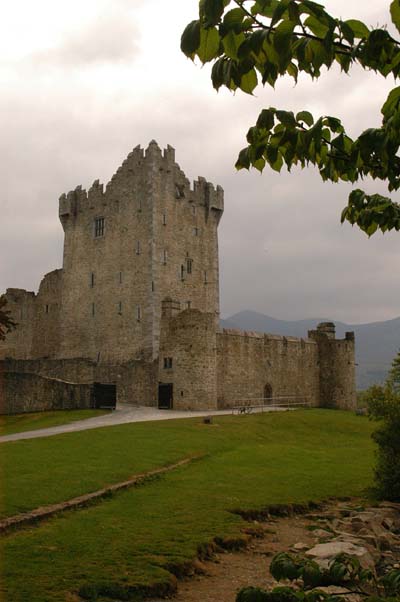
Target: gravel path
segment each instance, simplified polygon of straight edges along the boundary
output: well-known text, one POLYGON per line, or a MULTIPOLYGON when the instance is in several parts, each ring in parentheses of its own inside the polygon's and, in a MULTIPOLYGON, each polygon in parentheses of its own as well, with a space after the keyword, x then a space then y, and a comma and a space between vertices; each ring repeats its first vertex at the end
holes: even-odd
MULTIPOLYGON (((0 442, 6 442, 43 437, 47 437, 60 434, 80 431, 128 423, 176 419, 185 418, 222 415, 231 414, 233 410, 205 411, 187 411, 161 410, 151 407, 132 406, 120 404, 116 410, 104 415, 49 428, 22 432, 9 435, 0 436, 0 442)), ((265 408, 265 411, 278 411, 280 408, 265 408)))

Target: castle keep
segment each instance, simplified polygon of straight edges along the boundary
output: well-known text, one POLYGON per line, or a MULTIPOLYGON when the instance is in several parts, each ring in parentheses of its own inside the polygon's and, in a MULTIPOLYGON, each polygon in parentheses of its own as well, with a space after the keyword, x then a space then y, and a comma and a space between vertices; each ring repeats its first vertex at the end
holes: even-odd
POLYGON ((217 228, 224 208, 223 191, 200 177, 192 186, 176 162, 174 149, 169 146, 163 152, 153 140, 146 150, 135 147, 104 189, 97 180, 87 192, 80 187, 59 198, 59 216, 64 232, 63 268, 52 271, 43 278, 37 294, 19 289, 7 289, 8 308, 19 326, 0 345, 0 376, 3 382, 2 412, 8 412, 57 407, 71 407, 92 405, 93 397, 84 386, 99 383, 115 386, 119 402, 183 409, 213 409, 229 407, 242 400, 275 398, 285 396, 306 400, 317 406, 351 408, 355 402, 354 359, 354 335, 347 332, 345 340, 336 340, 333 323, 322 324, 305 339, 219 329, 219 277, 217 228))

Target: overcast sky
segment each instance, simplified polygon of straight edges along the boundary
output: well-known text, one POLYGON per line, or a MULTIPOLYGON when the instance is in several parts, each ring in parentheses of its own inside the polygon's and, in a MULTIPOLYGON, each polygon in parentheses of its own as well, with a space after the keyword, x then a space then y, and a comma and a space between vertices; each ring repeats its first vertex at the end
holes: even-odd
MULTIPOLYGON (((59 195, 81 184, 86 188, 97 178, 106 183, 132 148, 139 144, 146 146, 153 137, 162 146, 175 146, 177 160, 190 179, 202 175, 225 189, 225 212, 220 227, 221 308, 224 318, 243 309, 252 309, 282 319, 325 317, 356 323, 390 319, 400 315, 400 279, 398 275, 400 234, 375 235, 370 239, 350 225, 340 225, 340 214, 351 186, 323 184, 314 170, 275 173, 235 172, 234 165, 238 151, 244 146, 247 129, 254 124, 261 109, 270 106, 293 110, 308 109, 314 113, 340 116, 353 136, 368 127, 380 125, 379 110, 394 82, 354 69, 349 77, 332 71, 314 83, 303 76, 295 88, 291 80, 279 81, 275 91, 258 87, 254 97, 213 90, 207 69, 188 61, 179 50, 180 34, 186 24, 197 16, 197 0, 34 0, 0 1, 0 109, 1 195, 0 292, 11 286, 36 290, 44 273, 61 266, 63 235, 57 216, 59 195)), ((325 5, 332 13, 343 18, 359 18, 372 26, 389 23, 388 0, 326 0, 325 5)), ((367 182, 360 185, 368 190, 386 192, 385 185, 367 182)))

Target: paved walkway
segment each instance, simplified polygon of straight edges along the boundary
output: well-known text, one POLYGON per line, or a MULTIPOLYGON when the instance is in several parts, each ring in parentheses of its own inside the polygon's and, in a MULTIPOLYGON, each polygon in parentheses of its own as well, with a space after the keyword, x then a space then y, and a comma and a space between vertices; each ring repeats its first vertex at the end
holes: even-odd
MULTIPOLYGON (((80 431, 128 423, 185 418, 198 417, 213 415, 213 416, 231 414, 233 410, 203 411, 188 411, 160 410, 156 408, 124 405, 120 404, 116 410, 104 415, 49 428, 22 432, 9 435, 0 436, 0 443, 18 440, 52 436, 60 434, 80 431)), ((277 411, 279 408, 265 408, 264 411, 277 411)))

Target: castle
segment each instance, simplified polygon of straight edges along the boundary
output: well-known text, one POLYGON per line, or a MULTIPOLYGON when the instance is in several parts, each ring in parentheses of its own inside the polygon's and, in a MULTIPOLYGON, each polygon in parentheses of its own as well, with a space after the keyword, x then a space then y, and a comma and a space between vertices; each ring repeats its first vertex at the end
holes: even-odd
POLYGON ((56 397, 61 395, 64 407, 85 406, 93 402, 85 388, 97 383, 115 386, 118 402, 178 409, 213 409, 229 407, 241 401, 289 397, 306 400, 315 406, 351 408, 355 402, 354 357, 354 335, 348 332, 344 340, 335 339, 334 324, 322 324, 305 339, 219 329, 219 275, 217 230, 224 208, 223 190, 200 178, 192 186, 176 162, 174 149, 169 146, 162 152, 154 140, 145 151, 138 146, 131 152, 105 188, 97 180, 87 192, 80 187, 59 198, 59 216, 64 232, 63 268, 52 271, 43 278, 37 295, 22 289, 7 289, 8 308, 19 326, 0 345, 3 386, 3 411, 25 411, 38 408, 58 407, 56 397))

